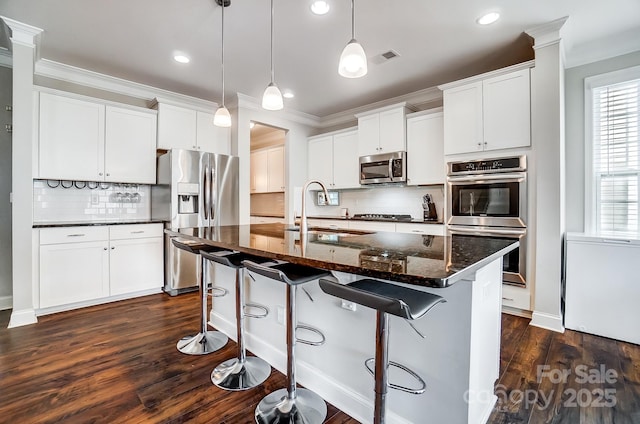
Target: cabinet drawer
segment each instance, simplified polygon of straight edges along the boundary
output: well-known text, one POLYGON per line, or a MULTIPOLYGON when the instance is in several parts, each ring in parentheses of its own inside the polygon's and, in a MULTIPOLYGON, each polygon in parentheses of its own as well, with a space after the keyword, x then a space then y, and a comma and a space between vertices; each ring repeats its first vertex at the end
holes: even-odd
POLYGON ((525 288, 515 287, 511 285, 503 284, 502 297, 502 305, 514 308, 525 310, 530 310, 530 291, 525 288))
POLYGON ((397 224, 390 222, 386 222, 364 221, 351 221, 347 224, 349 225, 349 229, 367 231, 379 231, 394 232, 396 231, 395 226, 397 224))
POLYGON ((435 235, 444 236, 444 224, 430 224, 408 223, 396 223, 396 232, 407 233, 413 233, 431 235, 435 235))
POLYGON ((345 229, 349 228, 348 222, 344 221, 331 219, 327 219, 309 218, 307 221, 308 227, 315 227, 337 229, 345 229))
POLYGON ((156 237, 161 237, 163 234, 163 224, 159 223, 152 224, 121 225, 109 226, 110 236, 111 240, 143 238, 156 237))
POLYGON ((99 241, 108 240, 109 236, 108 226, 79 226, 77 227, 47 228, 40 230, 40 244, 42 245, 68 243, 99 241))

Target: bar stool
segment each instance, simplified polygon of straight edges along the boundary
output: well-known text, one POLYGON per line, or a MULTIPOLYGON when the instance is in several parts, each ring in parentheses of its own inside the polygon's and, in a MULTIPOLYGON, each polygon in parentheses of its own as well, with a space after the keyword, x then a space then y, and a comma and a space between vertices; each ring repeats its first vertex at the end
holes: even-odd
POLYGON ((203 258, 235 269, 235 302, 237 333, 237 357, 228 360, 216 366, 211 375, 212 383, 225 390, 238 391, 256 387, 267 379, 271 372, 271 366, 263 359, 253 356, 246 356, 244 333, 244 317, 263 318, 268 315, 268 309, 264 306, 256 304, 245 304, 244 297, 244 260, 249 260, 255 263, 262 263, 268 261, 268 259, 237 252, 200 252, 203 258), (263 309, 266 313, 259 315, 245 313, 245 306, 263 309))
POLYGON ((366 360, 365 365, 375 379, 374 424, 383 424, 385 420, 387 387, 414 394, 423 394, 427 386, 423 379, 410 369, 400 364, 388 360, 389 328, 389 314, 395 315, 408 320, 413 320, 421 317, 437 304, 446 301, 440 296, 371 279, 364 279, 345 284, 322 278, 319 282, 321 288, 325 293, 377 310, 376 345, 375 357, 366 360), (413 377, 420 383, 420 387, 415 389, 388 383, 388 370, 389 364, 406 372, 413 377), (375 371, 371 369, 370 365, 375 359, 375 371))
MULTIPOLYGON (((177 349, 182 353, 192 355, 203 355, 211 353, 220 349, 227 343, 229 337, 218 331, 208 331, 207 326, 208 292, 205 263, 201 256, 201 252, 211 252, 225 250, 216 247, 189 240, 173 238, 172 242, 177 248, 197 255, 197 273, 199 282, 200 304, 200 332, 194 335, 189 335, 182 338, 177 342, 177 349)), ((222 291, 222 295, 226 295, 226 290, 214 287, 213 290, 217 290, 222 291)))
POLYGON ((298 285, 323 277, 330 276, 329 272, 320 269, 289 263, 279 263, 268 265, 255 263, 248 260, 243 263, 249 271, 286 283, 288 288, 286 298, 287 307, 286 316, 287 360, 287 388, 274 391, 262 399, 255 410, 255 419, 258 424, 296 423, 315 424, 322 424, 327 414, 326 402, 318 395, 308 389, 296 388, 296 376, 295 351, 296 341, 312 345, 320 345, 324 343, 324 336, 320 331, 308 326, 297 325, 296 310, 296 290, 298 285), (319 343, 295 338, 295 330, 298 327, 317 332, 323 338, 319 343))

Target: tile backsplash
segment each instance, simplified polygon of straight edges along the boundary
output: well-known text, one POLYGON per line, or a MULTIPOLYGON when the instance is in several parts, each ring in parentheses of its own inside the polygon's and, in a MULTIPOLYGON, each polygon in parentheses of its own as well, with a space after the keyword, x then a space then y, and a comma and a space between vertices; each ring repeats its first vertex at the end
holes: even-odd
POLYGON ((150 219, 150 186, 141 184, 104 183, 49 180, 34 180, 33 185, 34 204, 33 215, 33 223, 62 222, 87 222, 99 220, 109 220, 118 221, 134 219, 150 219))
MULTIPOLYGON (((347 208, 351 217, 355 214, 409 214, 414 219, 423 220, 422 196, 429 193, 435 203, 439 222, 444 219, 444 186, 404 187, 392 186, 379 187, 340 191, 340 206, 317 206, 315 201, 316 191, 312 191, 307 195, 307 216, 339 216, 342 208, 347 208)), ((302 190, 298 189, 294 196, 296 216, 300 214, 300 207, 298 199, 302 190)))

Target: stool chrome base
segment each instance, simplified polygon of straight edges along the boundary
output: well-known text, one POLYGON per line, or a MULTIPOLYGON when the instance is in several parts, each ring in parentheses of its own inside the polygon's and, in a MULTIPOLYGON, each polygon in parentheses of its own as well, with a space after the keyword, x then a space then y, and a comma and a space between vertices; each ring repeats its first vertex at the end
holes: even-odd
POLYGON ((182 354, 197 355, 205 355, 216 351, 225 346, 228 341, 228 337, 222 333, 215 331, 207 331, 203 333, 201 332, 195 335, 182 337, 177 343, 177 348, 182 354))
POLYGON ((284 388, 271 393, 261 400, 255 411, 255 416, 257 424, 322 424, 326 418, 327 412, 327 407, 325 401, 317 394, 309 390, 302 388, 296 388, 296 399, 288 399, 288 391, 284 388))
POLYGON ((271 367, 267 362, 260 358, 251 356, 245 358, 243 363, 237 358, 230 359, 218 365, 211 374, 211 380, 213 384, 223 389, 234 391, 246 390, 257 386, 264 382, 269 376, 271 372, 271 367))

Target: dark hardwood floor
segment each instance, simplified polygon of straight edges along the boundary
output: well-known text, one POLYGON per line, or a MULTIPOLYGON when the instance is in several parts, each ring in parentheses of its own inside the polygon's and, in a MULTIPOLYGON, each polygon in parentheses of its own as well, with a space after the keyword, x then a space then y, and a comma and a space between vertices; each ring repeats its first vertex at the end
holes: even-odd
MULTIPOLYGON (((235 343, 231 342, 221 351, 205 356, 189 356, 178 353, 175 342, 187 332, 197 327, 198 303, 196 293, 173 297, 156 295, 41 317, 37 325, 6 329, 8 313, 0 310, 0 415, 0 422, 21 423, 202 423, 237 424, 254 422, 253 413, 257 402, 270 391, 285 386, 285 377, 275 369, 262 387, 242 392, 228 392, 217 389, 210 383, 209 374, 215 365, 235 354, 235 343)), ((496 387, 499 400, 489 422, 498 424, 517 423, 640 423, 640 346, 569 331, 559 334, 529 326, 527 319, 504 315, 503 319, 501 375, 496 387), (615 370, 618 377, 609 381, 578 384, 575 369, 582 364, 587 370, 598 369, 602 365, 606 369, 615 370), (612 407, 581 407, 590 393, 590 402, 595 402, 600 389, 618 402, 612 407), (555 371, 571 370, 572 374, 563 381, 537 376, 537 365, 548 365, 552 378, 555 371), (571 389, 577 393, 578 398, 571 400, 571 389)), ((327 424, 356 424, 355 420, 329 404, 327 424)))

